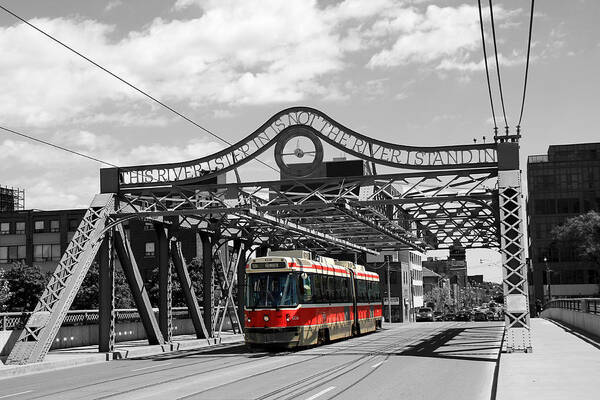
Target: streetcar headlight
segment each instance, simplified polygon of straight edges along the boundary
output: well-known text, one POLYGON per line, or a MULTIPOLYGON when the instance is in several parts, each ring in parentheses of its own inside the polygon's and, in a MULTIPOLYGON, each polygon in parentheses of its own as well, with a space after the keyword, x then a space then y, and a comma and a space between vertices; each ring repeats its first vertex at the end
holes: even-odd
POLYGON ((251 318, 247 318, 247 322, 250 323, 251 322, 251 318))
POLYGON ((265 322, 269 321, 269 316, 265 314, 263 317, 263 318, 265 322))
POLYGON ((289 322, 290 320, 290 315, 288 314, 286 314, 286 321, 289 322))

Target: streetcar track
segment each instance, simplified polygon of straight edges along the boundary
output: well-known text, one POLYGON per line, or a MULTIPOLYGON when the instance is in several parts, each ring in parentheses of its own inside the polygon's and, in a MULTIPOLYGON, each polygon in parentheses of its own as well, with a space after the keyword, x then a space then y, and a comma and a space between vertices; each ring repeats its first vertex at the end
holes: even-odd
MULTIPOLYGON (((370 361, 375 357, 379 355, 386 354, 385 362, 391 355, 385 351, 389 349, 393 349, 396 351, 403 350, 416 343, 426 340, 421 333, 408 338, 409 342, 399 346, 397 342, 382 349, 376 354, 371 353, 357 359, 353 360, 350 364, 357 362, 358 364, 347 370, 334 376, 325 376, 324 378, 318 379, 312 382, 310 387, 297 391, 293 391, 287 394, 286 395, 285 400, 293 399, 305 394, 323 385, 330 383, 343 375, 359 368, 370 361)), ((270 392, 267 396, 266 394, 256 400, 264 400, 269 397, 272 397, 279 394, 279 390, 270 392)), ((444 329, 441 328, 439 329, 434 329, 428 336, 436 335, 434 334, 444 329)), ((369 373, 365 375, 365 377, 374 372, 378 368, 373 368, 369 373)), ((326 370, 321 372, 317 375, 321 375, 330 372, 326 370)), ((305 382, 298 382, 293 385, 296 386, 305 382)), ((284 399, 278 396, 277 399, 284 399)))
MULTIPOLYGON (((111 383, 144 375, 153 374, 170 370, 182 368, 190 366, 198 365, 221 359, 221 357, 217 356, 210 357, 205 357, 202 361, 196 362, 192 362, 168 368, 164 368, 155 370, 141 372, 141 373, 113 378, 87 384, 53 392, 40 395, 31 399, 36 399, 43 398, 80 389, 87 388, 93 386, 102 385, 107 383, 111 383)), ((230 363, 226 366, 230 365, 236 363, 230 363)), ((205 372, 211 372, 211 370, 205 372)))
MULTIPOLYGON (((166 383, 170 383, 179 380, 186 379, 195 375, 200 375, 222 369, 227 368, 230 364, 224 367, 212 369, 210 370, 199 372, 178 377, 163 381, 141 386, 124 391, 113 393, 112 394, 95 398, 98 400, 112 397, 145 389, 166 383)), ((235 365, 243 365, 248 364, 254 361, 259 361, 269 357, 284 355, 291 353, 289 352, 280 352, 273 355, 266 354, 265 357, 256 358, 247 362, 239 363, 235 365)), ((331 354, 318 354, 313 357, 280 367, 280 369, 310 361, 316 358, 331 354)), ((273 371, 269 370, 255 375, 260 375, 273 371)), ((355 347, 360 345, 360 343, 345 347, 355 347)), ((162 370, 152 371, 152 373, 159 372, 162 370)), ((164 369, 167 370, 173 369, 178 367, 164 369)), ((185 365, 196 365, 191 363, 185 365)), ((230 382, 226 384, 233 383, 230 382)), ((214 387, 213 389, 218 387, 214 387)))
MULTIPOLYGON (((310 389, 297 393, 292 391, 286 395, 288 399, 292 399, 309 391, 361 366, 375 357, 384 354, 386 350, 398 348, 398 339, 403 340, 408 340, 408 343, 404 343, 399 349, 404 349, 420 341, 426 340, 422 332, 417 333, 408 337, 403 337, 399 338, 395 335, 391 332, 379 339, 388 338, 394 336, 395 342, 382 348, 362 354, 359 358, 351 360, 345 363, 326 369, 288 385, 281 387, 255 399, 262 400, 275 396, 282 399, 281 392, 286 391, 317 377, 331 378, 327 381, 313 385, 310 389), (340 370, 344 369, 361 360, 365 360, 358 365, 332 378, 323 375, 330 373, 335 373, 340 370)), ((319 354, 311 358, 247 376, 200 391, 189 394, 178 398, 179 399, 186 399, 233 384, 241 382, 277 370, 294 366, 307 361, 314 360, 315 358, 340 354, 336 349, 331 349, 335 351, 329 353, 319 354)), ((360 342, 347 346, 339 346, 343 348, 351 348, 359 346, 364 346, 364 341, 360 339, 360 342)), ((435 328, 426 337, 433 335, 437 332, 448 328, 435 328)), ((320 379, 314 382, 318 382, 322 379, 320 379)))
MULTIPOLYGON (((191 397, 209 391, 217 389, 236 383, 262 375, 269 373, 273 371, 278 370, 285 368, 296 366, 302 363, 326 356, 330 356, 340 354, 336 351, 332 351, 332 352, 317 354, 313 357, 308 358, 300 361, 285 365, 265 371, 260 372, 252 375, 243 377, 229 382, 211 387, 211 388, 180 397, 177 399, 183 399, 191 397)), ((363 345, 362 339, 360 342, 347 346, 339 346, 345 348, 351 348, 363 345)), ((319 346, 318 350, 319 349, 323 349, 324 346, 319 346)), ((316 349, 311 349, 308 351, 315 350, 316 349)))
MULTIPOLYGON (((124 391, 118 392, 106 396, 95 398, 100 399, 107 398, 133 392, 155 386, 191 377, 195 375, 199 375, 226 368, 231 365, 236 363, 231 363, 226 366, 209 370, 186 375, 184 376, 173 378, 168 380, 141 386, 124 391)), ((269 357, 279 356, 291 353, 287 351, 286 352, 270 353, 265 353, 265 356, 253 359, 247 362, 238 363, 235 365, 243 365, 248 364, 254 361, 259 361, 269 357)), ((325 355, 332 355, 328 353, 329 354, 318 354, 313 357, 288 365, 291 366, 306 362, 325 355)), ((150 372, 153 373, 179 368, 184 366, 178 366, 171 368, 167 368, 150 372)), ((120 378, 116 378, 110 381, 125 379, 141 375, 142 374, 120 378)), ((361 345, 361 342, 350 346, 345 346, 343 347, 352 348, 361 345)), ((197 365, 194 363, 185 364, 185 366, 197 365)), ((51 394, 62 393, 60 392, 56 392, 51 394)), ((221 357, 213 357, 217 359, 221 357)), ((99 382, 100 384, 105 382, 99 382)), ((289 366, 287 365, 283 367, 289 366)))

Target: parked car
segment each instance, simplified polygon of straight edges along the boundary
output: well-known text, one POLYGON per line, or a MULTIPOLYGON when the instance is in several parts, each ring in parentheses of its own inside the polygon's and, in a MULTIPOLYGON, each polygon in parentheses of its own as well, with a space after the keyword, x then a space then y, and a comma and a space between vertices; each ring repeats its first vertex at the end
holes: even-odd
POLYGON ((427 307, 421 307, 418 311, 417 315, 416 316, 416 320, 417 322, 422 321, 434 321, 433 311, 431 308, 427 307))
POLYGON ((456 317, 456 314, 452 312, 449 312, 444 315, 444 320, 447 321, 454 321, 456 317))
POLYGON ((498 313, 490 309, 486 314, 487 316, 487 320, 492 321, 499 320, 499 316, 498 313))
POLYGON ((460 310, 456 315, 455 320, 458 321, 471 321, 471 312, 467 310, 460 310))
POLYGON ((473 317, 473 320, 476 321, 486 321, 488 320, 487 315, 487 313, 482 311, 476 311, 473 317))
POLYGON ((442 311, 435 311, 433 314, 434 321, 442 321, 444 320, 444 316, 442 311))

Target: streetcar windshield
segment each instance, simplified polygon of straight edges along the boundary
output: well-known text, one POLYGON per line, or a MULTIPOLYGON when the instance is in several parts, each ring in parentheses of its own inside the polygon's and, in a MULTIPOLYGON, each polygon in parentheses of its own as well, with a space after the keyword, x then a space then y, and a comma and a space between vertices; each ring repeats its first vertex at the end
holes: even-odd
POLYGON ((246 305, 250 308, 295 306, 298 304, 297 291, 298 279, 297 274, 285 272, 279 273, 255 273, 247 275, 247 282, 246 305))

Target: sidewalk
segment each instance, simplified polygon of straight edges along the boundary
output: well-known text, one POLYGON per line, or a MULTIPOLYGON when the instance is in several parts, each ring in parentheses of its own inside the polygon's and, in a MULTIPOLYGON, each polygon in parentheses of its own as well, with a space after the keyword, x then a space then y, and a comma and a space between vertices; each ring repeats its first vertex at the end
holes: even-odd
POLYGON ((218 345, 212 339, 209 345, 208 339, 197 339, 195 335, 185 335, 175 336, 172 343, 164 345, 148 345, 146 340, 140 340, 116 343, 114 353, 99 353, 97 345, 70 348, 50 351, 43 362, 26 365, 5 365, 5 356, 0 361, 0 380, 17 376, 90 364, 109 361, 115 359, 121 359, 150 356, 177 351, 201 349, 216 346, 243 342, 243 335, 229 332, 222 332, 221 341, 218 345))
POLYGON ((533 353, 522 353, 502 354, 500 360, 497 393, 496 400, 511 400, 522 399, 535 400, 540 399, 547 400, 560 399, 595 400, 600 398, 600 387, 598 381, 598 371, 600 371, 600 342, 597 338, 593 339, 587 338, 563 325, 549 320, 536 318, 531 320, 533 353))

